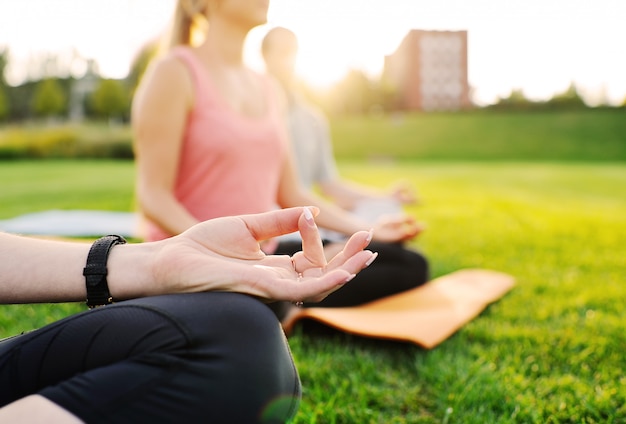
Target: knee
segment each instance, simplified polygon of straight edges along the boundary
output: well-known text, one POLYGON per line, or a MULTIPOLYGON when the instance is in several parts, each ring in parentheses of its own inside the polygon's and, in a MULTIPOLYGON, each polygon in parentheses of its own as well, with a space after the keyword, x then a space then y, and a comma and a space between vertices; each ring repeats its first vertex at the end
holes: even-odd
POLYGON ((166 313, 185 333, 188 341, 185 349, 180 351, 182 366, 178 377, 185 380, 180 384, 192 386, 200 404, 195 406, 206 417, 212 417, 213 422, 223 422, 226 416, 229 422, 257 422, 259 417, 278 418, 277 422, 284 422, 296 413, 301 394, 300 381, 284 333, 276 316, 265 304, 249 296, 235 293, 215 292, 183 295, 173 295, 164 300, 152 299, 152 305, 166 313))
POLYGON ((194 337, 204 338, 206 342, 211 342, 215 332, 221 338, 232 339, 237 344, 248 346, 282 347, 286 343, 284 333, 276 315, 269 306, 250 296, 236 293, 211 293, 212 302, 208 303, 203 303, 198 312, 202 317, 194 316, 192 321, 196 324, 199 320, 208 324, 212 327, 212 331, 207 331, 206 327, 193 324, 188 325, 194 332, 194 337))
POLYGON ((225 396, 222 400, 224 407, 235 398, 239 404, 227 409, 243 408, 241 400, 248 399, 245 403, 265 417, 280 417, 280 423, 293 416, 297 410, 301 394, 300 380, 284 333, 276 316, 265 304, 249 296, 232 293, 213 293, 219 301, 211 303, 212 311, 207 311, 209 321, 204 322, 205 331, 195 331, 194 338, 199 342, 196 348, 196 353, 207 360, 196 369, 207 374, 208 379, 213 380, 217 374, 221 380, 219 394, 213 393, 208 397, 225 396), (221 358, 218 368, 207 359, 216 357, 221 358), (212 330, 206 330, 207 326, 221 329, 216 333, 212 330))
POLYGON ((411 255, 411 263, 415 270, 416 274, 422 276, 424 282, 428 280, 430 272, 428 260, 426 258, 421 252, 414 251, 410 251, 411 255))

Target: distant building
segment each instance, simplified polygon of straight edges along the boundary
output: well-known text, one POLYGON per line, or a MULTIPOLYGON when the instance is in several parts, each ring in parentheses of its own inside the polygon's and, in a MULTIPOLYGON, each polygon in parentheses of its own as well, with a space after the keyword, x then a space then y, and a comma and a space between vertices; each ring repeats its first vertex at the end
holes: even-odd
POLYGON ((464 109, 471 107, 469 96, 468 69, 467 31, 437 31, 411 30, 405 37, 395 52, 385 58, 385 65, 383 77, 395 90, 397 105, 402 110, 445 111, 464 109))

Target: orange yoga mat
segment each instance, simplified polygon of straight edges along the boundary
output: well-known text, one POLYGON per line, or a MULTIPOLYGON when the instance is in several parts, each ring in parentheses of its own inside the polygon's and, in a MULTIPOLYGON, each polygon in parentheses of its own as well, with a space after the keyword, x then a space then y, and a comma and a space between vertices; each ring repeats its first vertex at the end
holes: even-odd
POLYGON ((514 278, 508 274, 484 269, 463 269, 435 279, 420 287, 355 307, 327 308, 310 307, 297 310, 283 322, 283 327, 288 335, 298 321, 304 319, 316 320, 339 330, 361 336, 411 342, 428 349, 434 347, 449 337, 465 324, 481 313, 487 305, 503 297, 515 284, 514 278))

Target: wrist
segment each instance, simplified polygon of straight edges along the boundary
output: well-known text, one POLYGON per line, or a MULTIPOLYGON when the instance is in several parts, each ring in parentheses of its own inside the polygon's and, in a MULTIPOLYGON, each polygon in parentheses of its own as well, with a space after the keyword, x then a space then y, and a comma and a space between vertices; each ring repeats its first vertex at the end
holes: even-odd
POLYGON ((112 248, 117 245, 126 244, 126 240, 122 237, 117 235, 107 235, 96 240, 92 245, 89 251, 83 273, 85 280, 87 304, 90 308, 107 305, 113 303, 113 298, 110 293, 107 280, 108 272, 107 264, 109 255, 112 248))
POLYGON ((112 249, 109 256, 108 265, 108 278, 109 290, 113 298, 117 300, 123 300, 161 294, 161 291, 155 283, 153 276, 152 269, 153 258, 155 257, 155 243, 130 243, 132 244, 119 245, 112 249))

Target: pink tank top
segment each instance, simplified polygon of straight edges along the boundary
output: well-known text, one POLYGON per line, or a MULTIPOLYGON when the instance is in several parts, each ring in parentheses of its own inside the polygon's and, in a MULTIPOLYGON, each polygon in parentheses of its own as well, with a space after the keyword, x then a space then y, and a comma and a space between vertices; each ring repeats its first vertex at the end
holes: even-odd
MULTIPOLYGON (((265 212, 275 208, 280 176, 286 152, 287 137, 280 112, 277 98, 267 78, 258 75, 265 89, 267 105, 265 116, 254 118, 241 115, 231 108, 222 98, 193 52, 188 47, 179 47, 170 52, 188 67, 195 86, 195 104, 189 114, 182 145, 182 149, 174 191, 175 196, 196 219, 203 220, 225 216, 265 212)), ((152 222, 147 222, 147 240, 159 240, 171 235, 152 222)))

